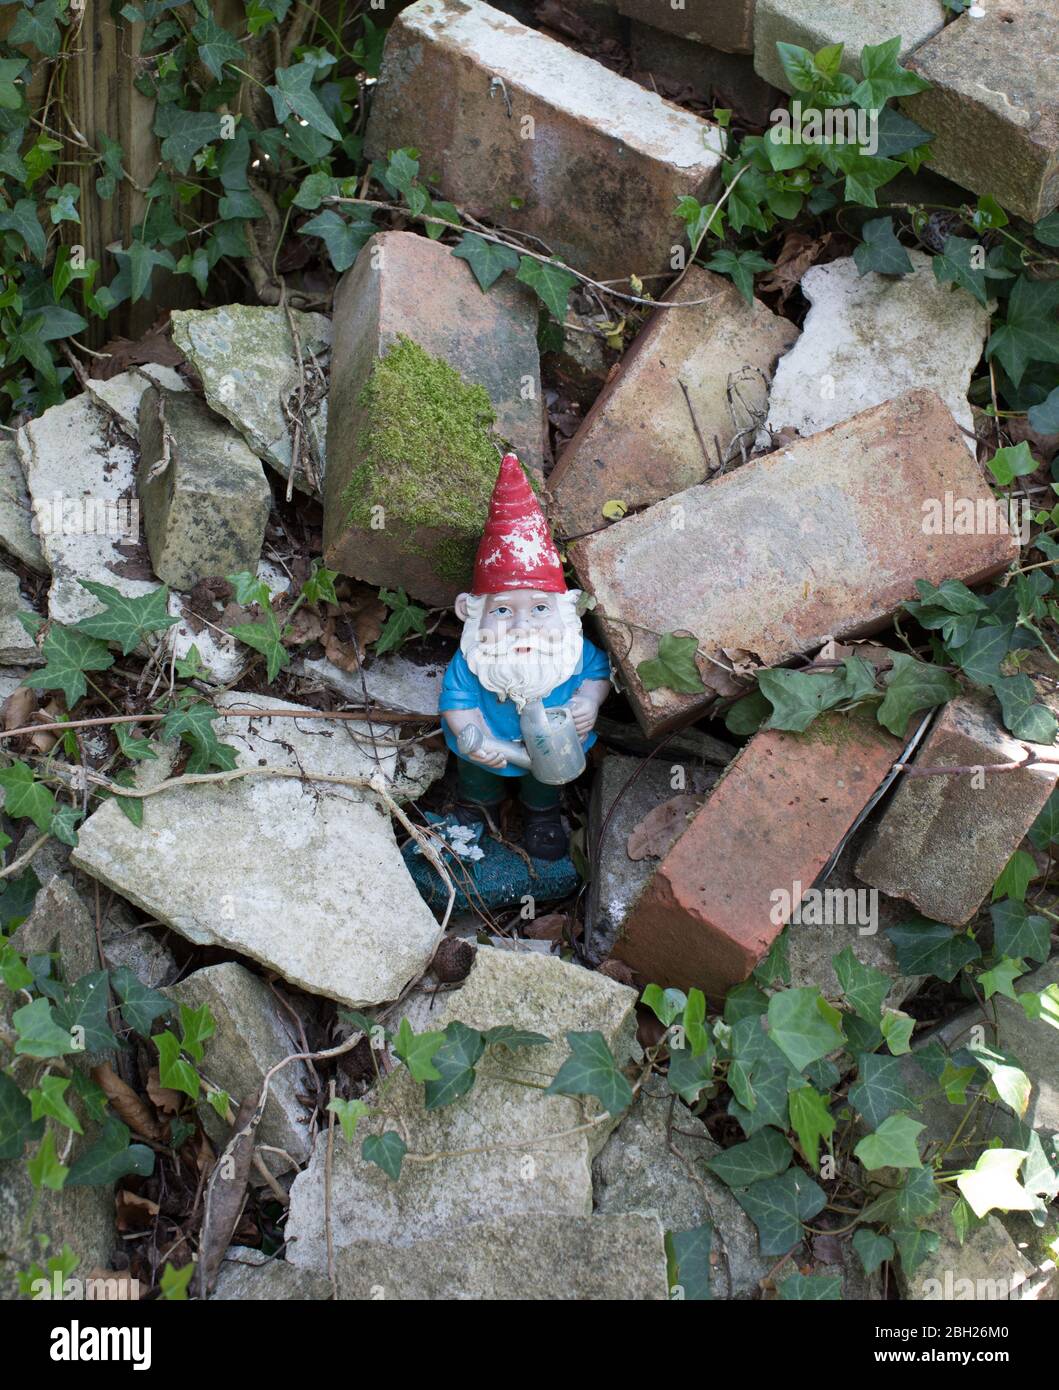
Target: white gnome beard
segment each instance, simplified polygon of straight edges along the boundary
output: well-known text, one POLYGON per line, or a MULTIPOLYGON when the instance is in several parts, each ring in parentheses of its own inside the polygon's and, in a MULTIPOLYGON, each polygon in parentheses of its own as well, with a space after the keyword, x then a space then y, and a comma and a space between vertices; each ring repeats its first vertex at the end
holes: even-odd
POLYGON ((563 595, 573 602, 561 602, 563 629, 523 635, 514 640, 505 633, 498 639, 480 641, 480 617, 482 602, 471 599, 468 604, 469 611, 461 639, 461 649, 470 669, 485 689, 503 699, 511 699, 519 712, 528 701, 544 698, 573 675, 582 656, 583 642, 580 619, 576 612, 576 598, 572 595, 563 595), (514 646, 530 648, 524 652, 513 652, 514 646))

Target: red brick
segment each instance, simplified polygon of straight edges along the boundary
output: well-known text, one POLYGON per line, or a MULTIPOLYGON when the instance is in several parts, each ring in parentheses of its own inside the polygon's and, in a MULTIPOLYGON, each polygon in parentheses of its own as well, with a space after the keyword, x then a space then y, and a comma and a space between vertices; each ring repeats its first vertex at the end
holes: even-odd
POLYGON ((647 692, 636 674, 638 663, 656 656, 660 634, 687 631, 697 636, 700 651, 724 661, 724 652, 742 648, 771 666, 820 647, 825 639, 864 636, 885 626, 902 603, 917 597, 914 581, 958 578, 971 585, 1003 569, 1018 553, 1018 540, 1007 529, 974 535, 932 534, 924 530, 924 501, 944 501, 946 492, 990 504, 993 497, 980 466, 971 458, 952 415, 934 391, 914 390, 682 493, 568 547, 582 586, 597 598, 596 613, 642 727, 651 735, 692 722, 712 703, 713 691, 688 696, 661 689, 647 692))
MULTIPOLYGON (((560 535, 577 536, 603 525, 602 506, 610 499, 622 499, 629 508, 647 506, 703 481, 708 467, 681 384, 686 388, 701 432, 713 456, 715 437, 726 451, 736 431, 727 396, 730 381, 762 419, 767 408, 767 386, 777 359, 799 335, 795 326, 757 301, 750 307, 728 279, 692 265, 674 293, 679 301, 706 301, 693 308, 656 309, 622 362, 620 371, 603 390, 548 478, 555 526, 560 535)), ((740 428, 754 423, 738 406, 740 428)), ((756 430, 751 429, 744 442, 752 449, 756 430)))
POLYGON ((762 731, 742 750, 633 905, 613 954, 636 971, 642 981, 685 989, 699 987, 715 1000, 748 976, 769 949, 784 924, 771 921, 773 891, 791 892, 795 883, 808 890, 901 751, 901 742, 881 729, 870 712, 864 716, 826 715, 803 734, 762 731))
POLYGON ((400 146, 419 149, 421 170, 451 201, 472 214, 542 238, 554 255, 599 280, 669 273, 673 246, 685 243, 684 226, 673 214, 678 198, 686 194, 706 201, 719 181, 721 135, 717 127, 478 0, 419 0, 397 17, 390 30, 366 136, 366 152, 375 159, 400 146))

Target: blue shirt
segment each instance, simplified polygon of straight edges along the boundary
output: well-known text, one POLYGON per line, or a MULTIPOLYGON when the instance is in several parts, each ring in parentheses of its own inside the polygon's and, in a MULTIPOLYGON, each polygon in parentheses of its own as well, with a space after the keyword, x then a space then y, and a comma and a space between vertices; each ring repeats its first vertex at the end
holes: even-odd
MULTIPOLYGON (((482 714, 487 727, 495 738, 516 742, 521 741, 521 732, 517 710, 511 699, 501 701, 496 694, 486 689, 471 671, 462 652, 458 650, 446 669, 439 702, 439 712, 478 709, 482 714)), ((602 651, 587 639, 583 639, 582 655, 572 676, 543 698, 543 705, 548 708, 566 704, 587 680, 610 680, 609 660, 602 651)), ((522 776, 525 770, 508 764, 502 768, 487 769, 501 776, 522 776)), ((459 756, 456 739, 443 721, 443 734, 448 747, 459 756)), ((586 750, 596 741, 596 734, 592 730, 581 743, 586 750)))

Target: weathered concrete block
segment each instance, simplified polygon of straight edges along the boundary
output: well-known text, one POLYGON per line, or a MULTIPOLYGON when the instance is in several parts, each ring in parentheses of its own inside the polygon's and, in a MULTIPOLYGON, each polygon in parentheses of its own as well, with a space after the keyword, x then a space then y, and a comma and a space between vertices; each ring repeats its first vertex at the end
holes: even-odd
POLYGON ((387 232, 374 235, 341 282, 335 299, 333 363, 329 403, 329 453, 325 491, 324 541, 327 565, 358 578, 404 590, 433 604, 448 604, 468 583, 499 463, 488 425, 512 446, 530 471, 541 470, 544 440, 536 330, 538 311, 532 294, 507 276, 483 294, 467 264, 451 255, 451 249, 409 232, 387 232))
POLYGON ((952 1216, 952 1201, 946 1196, 934 1213, 919 1224, 939 1237, 938 1247, 909 1275, 898 1260, 896 1267, 898 1285, 902 1299, 909 1301, 1017 1300, 1033 1296, 1036 1272, 1034 1266, 1020 1251, 996 1215, 990 1215, 961 1241, 957 1236, 952 1216))
POLYGON ((31 614, 36 611, 22 596, 17 575, 0 564, 0 665, 36 666, 43 664, 44 659, 35 643, 18 618, 18 613, 31 614))
POLYGON ((678 198, 686 193, 704 200, 717 181, 721 135, 717 128, 477 0, 420 0, 400 14, 389 31, 365 148, 375 158, 404 145, 420 149, 422 170, 436 180, 445 196, 467 211, 543 238, 558 257, 600 280, 661 273, 669 269, 672 246, 683 241, 682 225, 672 214, 678 198))
POLYGON ((1059 105, 1056 100, 1056 70, 1059 63, 1059 12, 1053 0, 1042 5, 1034 0, 1005 0, 987 6, 984 18, 962 15, 914 53, 907 64, 932 84, 930 90, 900 100, 907 114, 932 132, 930 167, 978 194, 990 194, 1011 212, 1035 222, 1059 203, 1059 105))
POLYGON ((331 343, 331 320, 326 315, 292 310, 269 306, 230 304, 211 310, 174 310, 171 317, 173 339, 201 380, 208 405, 241 431, 254 453, 286 477, 292 468, 292 432, 288 408, 297 401, 304 382, 309 402, 299 413, 303 426, 301 457, 295 469, 295 486, 318 494, 324 467, 327 416, 326 375, 331 343), (298 343, 291 334, 290 322, 294 323, 298 343))
POLYGON ((755 70, 769 82, 787 92, 792 91, 776 50, 776 42, 792 43, 814 51, 841 41, 845 46, 841 67, 849 75, 860 76, 859 61, 862 48, 898 36, 902 39, 899 62, 943 27, 946 12, 940 0, 880 0, 870 5, 851 4, 846 0, 757 0, 754 33, 755 70))
POLYGON ((995 534, 937 535, 925 530, 927 512, 948 493, 997 510, 978 464, 970 457, 951 413, 933 392, 917 389, 808 439, 796 442, 569 546, 582 586, 597 597, 596 612, 642 727, 654 734, 693 720, 713 697, 645 690, 636 673, 638 663, 657 654, 658 633, 693 632, 706 656, 724 661, 723 651, 744 649, 769 666, 818 647, 827 636, 862 636, 883 626, 901 603, 916 597, 915 579, 961 578, 972 585, 1008 565, 1019 547, 999 514, 995 534))
POLYGON ((767 125, 771 111, 786 104, 786 96, 755 73, 750 52, 726 52, 634 18, 629 20, 629 48, 634 74, 647 73, 660 92, 675 98, 674 87, 690 88, 693 95, 711 106, 732 108, 745 123, 767 125))
POLYGON ((244 571, 256 572, 271 504, 271 491, 261 463, 238 432, 221 420, 195 395, 152 387, 144 395, 139 414, 140 461, 136 483, 143 508, 144 529, 155 573, 167 584, 186 591, 205 577, 244 571))
MULTIPOLYGON (((369 789, 352 785, 302 783, 298 777, 254 776, 227 785, 181 786, 151 798, 141 828, 134 827, 113 801, 106 802, 81 827, 72 862, 196 944, 219 946, 252 957, 305 990, 360 1007, 392 999, 430 962, 441 931, 403 866, 388 815, 369 789)), ((287 717, 220 719, 214 724, 219 738, 236 750, 239 765, 274 765, 312 775, 368 778, 381 771, 396 796, 397 753, 380 729, 369 743, 353 741, 346 726, 313 719, 311 729, 297 719, 303 707, 232 691, 224 704, 249 710, 282 709, 287 717)))
POLYGON ((654 1301, 668 1299, 663 1227, 654 1215, 591 1215, 514 1214, 489 1221, 475 1221, 403 1249, 379 1242, 356 1242, 343 1248, 335 1259, 339 1298, 351 1300, 488 1301, 654 1301))
POLYGON ((702 769, 681 764, 684 775, 682 792, 673 791, 671 767, 681 761, 677 754, 663 755, 643 765, 643 759, 608 754, 598 769, 593 785, 588 824, 588 850, 594 870, 589 884, 585 918, 585 939, 588 958, 595 963, 607 957, 629 910, 666 851, 685 826, 679 818, 674 820, 669 843, 659 842, 660 854, 635 860, 628 856, 629 833, 651 812, 676 796, 693 796, 704 793, 718 781, 716 768, 702 769))
POLYGON ((231 1245, 219 1270, 212 1299, 218 1301, 330 1301, 334 1296, 326 1274, 296 1267, 282 1258, 269 1257, 259 1249, 231 1245))
POLYGON ((748 306, 730 281, 693 265, 676 289, 676 301, 705 301, 694 308, 657 309, 642 329, 613 380, 604 388, 549 477, 553 519, 561 535, 577 536, 605 525, 602 508, 607 501, 619 498, 630 507, 646 506, 700 483, 717 464, 713 442, 716 436, 724 453, 740 430, 749 451, 767 406, 768 383, 777 359, 798 337, 795 326, 757 302, 748 306), (707 460, 696 432, 695 420, 710 452, 707 460))
MULTIPOLYGON (((700 987, 716 1000, 747 976, 768 950, 791 913, 901 752, 901 742, 884 731, 871 714, 822 716, 805 734, 761 731, 742 750, 634 903, 614 952, 646 982, 683 988, 700 987), (786 912, 773 894, 783 891, 791 902, 786 912)), ((851 940, 858 934, 855 923, 847 928, 851 940)))
POLYGON ((9 438, 0 441, 0 546, 37 573, 47 573, 48 565, 41 551, 39 539, 33 527, 32 509, 24 475, 17 448, 9 438))
MULTIPOLYGON (((857 876, 886 893, 913 903, 926 917, 958 926, 970 921, 1055 787, 1055 775, 1042 765, 1008 773, 985 775, 979 787, 973 774, 903 778, 862 849, 856 865, 857 876)), ((951 701, 937 717, 915 760, 921 766, 978 766, 1021 759, 1024 747, 1001 726, 993 698, 967 695, 951 701)))
MULTIPOLYGON (((207 1042, 203 1070, 210 1080, 230 1095, 233 1119, 241 1103, 259 1092, 265 1074, 276 1063, 302 1049, 283 1016, 279 1004, 262 979, 236 962, 228 962, 195 971, 164 992, 177 1004, 195 1010, 207 1005, 217 1027, 207 1042)), ((311 1089, 310 1075, 304 1063, 291 1063, 272 1077, 265 1109, 258 1131, 259 1142, 284 1151, 298 1163, 308 1159, 311 1147, 306 1122, 309 1117, 297 1098, 297 1092, 311 1089)), ((207 1134, 223 1145, 230 1136, 231 1128, 204 1099, 197 1110, 207 1134)), ((265 1156, 271 1172, 283 1172, 291 1166, 275 1153, 265 1156)))
MULTIPOLYGON (((808 269, 800 285, 811 306, 798 341, 778 363, 769 397, 768 428, 773 434, 791 427, 807 437, 916 387, 936 390, 959 424, 973 436, 973 419, 967 396, 971 375, 980 360, 990 320, 989 311, 964 290, 936 282, 932 257, 914 249, 909 252, 914 272, 896 279, 873 273, 861 277, 852 256, 808 269)), ((973 452, 973 438, 966 445, 973 452)))
POLYGON ((751 54, 753 50, 755 0, 678 0, 618 0, 618 11, 634 20, 703 45, 732 54, 751 54))
MULTIPOLYGON (((407 1005, 413 1027, 442 1030, 455 1019, 476 1030, 506 1024, 542 1033, 556 1041, 500 1061, 483 1057, 473 1089, 449 1106, 425 1111, 422 1087, 403 1070, 387 1088, 387 1111, 399 1114, 410 1152, 443 1155, 431 1163, 405 1161, 396 1183, 360 1156, 361 1131, 374 1134, 394 1125, 384 1116, 362 1118, 355 1145, 336 1143, 331 1161, 331 1231, 336 1249, 365 1240, 400 1248, 444 1235, 471 1221, 503 1221, 517 1216, 547 1214, 589 1218, 592 1210, 591 1162, 613 1126, 590 1101, 590 1115, 600 1115, 599 1123, 586 1130, 583 1104, 567 1096, 547 1095, 541 1085, 555 1075, 568 1050, 563 1038, 566 1031, 600 1031, 621 1063, 635 1052, 635 991, 554 957, 482 947, 461 989, 439 996, 412 996, 407 1005)), ((287 1229, 288 1258, 297 1265, 327 1269, 324 1221, 325 1144, 318 1144, 308 1167, 293 1183, 287 1229)))

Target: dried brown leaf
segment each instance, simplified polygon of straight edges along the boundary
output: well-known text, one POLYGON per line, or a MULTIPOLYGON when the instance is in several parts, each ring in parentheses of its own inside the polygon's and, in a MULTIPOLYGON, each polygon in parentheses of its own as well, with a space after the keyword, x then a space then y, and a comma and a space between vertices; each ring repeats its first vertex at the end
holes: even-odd
POLYGON ((169 1115, 174 1115, 179 1112, 182 1102, 182 1097, 181 1093, 161 1085, 158 1067, 152 1067, 149 1072, 146 1089, 149 1097, 153 1104, 163 1113, 169 1115))
POLYGON ((116 1074, 108 1062, 92 1068, 92 1077, 103 1090, 118 1116, 129 1128, 142 1137, 156 1142, 162 1139, 161 1126, 142 1099, 116 1074))
POLYGON ((677 837, 685 829, 689 816, 701 806, 701 798, 685 793, 671 798, 652 809, 630 832, 627 842, 627 854, 630 859, 637 861, 650 857, 661 858, 668 852, 677 837))

